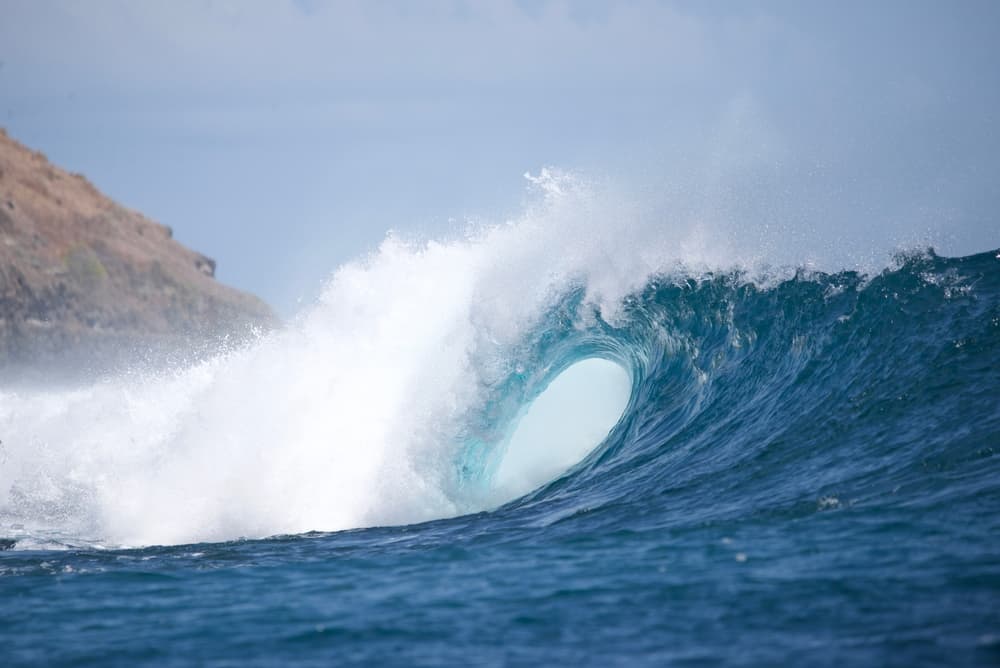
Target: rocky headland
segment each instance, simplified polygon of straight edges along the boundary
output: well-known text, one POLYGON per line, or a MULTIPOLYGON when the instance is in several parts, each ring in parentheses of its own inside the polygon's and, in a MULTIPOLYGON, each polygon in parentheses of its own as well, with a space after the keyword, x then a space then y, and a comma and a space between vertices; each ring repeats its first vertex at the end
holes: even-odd
POLYGON ((51 164, 45 156, 18 143, 0 128, 0 370, 81 365, 96 370, 129 358, 170 351, 203 349, 222 339, 238 340, 278 324, 271 309, 259 299, 215 281, 215 261, 174 241, 171 229, 117 203, 100 193, 83 175, 69 173, 51 164))

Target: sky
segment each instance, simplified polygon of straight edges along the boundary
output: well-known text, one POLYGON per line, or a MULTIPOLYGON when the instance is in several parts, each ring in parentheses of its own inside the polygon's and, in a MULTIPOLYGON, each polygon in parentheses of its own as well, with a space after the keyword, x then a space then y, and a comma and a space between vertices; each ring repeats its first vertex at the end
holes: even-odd
POLYGON ((260 295, 286 317, 311 301, 337 265, 375 249, 389 229, 417 237, 453 234, 467 220, 502 221, 517 214, 527 197, 524 175, 550 165, 613 181, 637 196, 665 202, 658 215, 678 215, 676 201, 737 235, 798 239, 799 259, 845 249, 844 257, 929 242, 944 254, 966 254, 1000 247, 1000 2, 794 2, 428 1, 423 2, 286 0, 0 0, 0 126, 65 169, 83 173, 110 197, 172 227, 179 241, 218 260, 218 279, 260 295))

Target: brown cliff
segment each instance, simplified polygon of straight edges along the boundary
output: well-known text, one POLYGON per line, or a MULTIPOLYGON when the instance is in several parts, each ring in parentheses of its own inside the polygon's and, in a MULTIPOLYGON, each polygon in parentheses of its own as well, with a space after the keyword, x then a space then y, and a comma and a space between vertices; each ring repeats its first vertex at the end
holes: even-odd
POLYGON ((175 242, 170 229, 118 204, 98 192, 83 176, 66 172, 50 164, 45 156, 21 145, 0 128, 0 367, 74 358, 120 357, 119 352, 147 347, 185 346, 232 334, 244 336, 254 328, 269 328, 277 324, 274 314, 261 300, 216 282, 214 261, 175 242))

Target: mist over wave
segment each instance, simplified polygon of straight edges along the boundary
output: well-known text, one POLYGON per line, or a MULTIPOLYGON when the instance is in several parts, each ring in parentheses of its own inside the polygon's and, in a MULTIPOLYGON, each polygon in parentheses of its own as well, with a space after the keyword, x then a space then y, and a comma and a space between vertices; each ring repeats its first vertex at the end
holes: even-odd
MULTIPOLYGON (((73 389, 0 389, 0 526, 17 526, 20 546, 67 544, 135 545, 172 544, 412 523, 495 508, 545 481, 527 474, 528 487, 502 484, 505 448, 524 410, 559 373, 582 359, 597 357, 616 362, 633 380, 631 403, 616 434, 656 404, 643 403, 642 382, 664 380, 663 346, 690 364, 704 384, 715 367, 702 365, 689 332, 649 338, 667 325, 648 320, 654 306, 641 296, 659 285, 718 285, 731 313, 739 304, 741 284, 765 291, 804 274, 768 268, 769 250, 713 238, 696 217, 672 218, 600 184, 552 169, 530 177, 536 196, 518 219, 501 225, 476 225, 450 241, 409 242, 391 234, 372 255, 338 268, 317 303, 279 332, 187 368, 127 374, 73 389), (712 283, 727 275, 731 284, 712 283)), ((864 291, 864 279, 815 280, 822 294, 864 291)), ((734 351, 760 335, 734 327, 725 338, 734 351)), ((686 401, 702 396, 696 388, 677 381, 686 401)), ((727 310, 703 312, 693 306, 691 318, 718 317, 727 310)))

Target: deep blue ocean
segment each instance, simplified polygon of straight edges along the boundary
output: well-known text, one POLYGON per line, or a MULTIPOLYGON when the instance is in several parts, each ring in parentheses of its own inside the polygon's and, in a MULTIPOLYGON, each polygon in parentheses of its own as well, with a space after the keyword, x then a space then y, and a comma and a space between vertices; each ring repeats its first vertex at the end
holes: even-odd
MULTIPOLYGON (((55 399, 17 393, 0 423, 8 474, 0 493, 0 666, 536 665, 939 666, 1000 665, 1000 251, 957 258, 913 252, 877 273, 796 271, 764 281, 733 272, 658 274, 623 299, 620 314, 607 320, 588 303, 583 286, 566 289, 507 352, 513 361, 463 414, 459 443, 431 467, 458 491, 488 484, 505 431, 560 372, 589 357, 613 361, 627 371, 632 386, 623 415, 604 440, 579 463, 534 491, 494 507, 414 510, 408 495, 391 514, 377 505, 405 483, 391 482, 344 523, 371 527, 225 541, 227 527, 245 536, 281 534, 282 510, 326 493, 339 493, 364 476, 333 467, 285 487, 267 485, 287 474, 289 463, 227 444, 225 458, 263 461, 250 483, 219 478, 216 495, 196 498, 207 482, 164 496, 182 510, 170 515, 153 495, 122 516, 113 513, 159 481, 215 475, 207 459, 184 469, 160 449, 133 468, 161 462, 158 476, 126 488, 124 464, 92 485, 101 451, 114 437, 80 440, 92 421, 101 435, 125 433, 106 413, 89 408, 90 420, 57 410, 55 399), (54 422, 73 432, 74 451, 57 452, 54 422), (58 478, 54 463, 90 451, 58 478), (19 427, 27 415, 45 415, 29 429, 19 427), (239 514, 266 494, 267 506, 239 514), (36 461, 27 452, 57 453, 36 461)), ((133 440, 162 428, 129 403, 133 440)), ((191 432, 172 427, 156 442, 187 443, 191 432)), ((419 401, 415 391, 395 404, 393 408, 419 401)), ((379 443, 404 439, 391 429, 379 443)))

